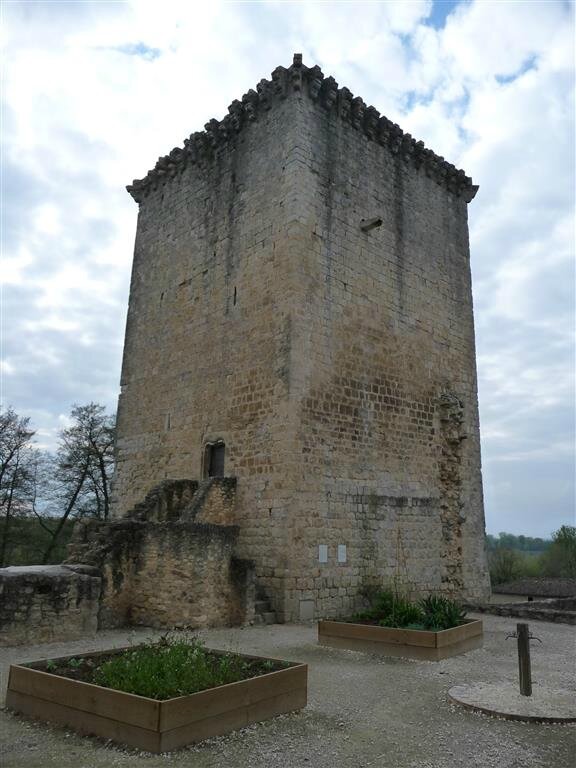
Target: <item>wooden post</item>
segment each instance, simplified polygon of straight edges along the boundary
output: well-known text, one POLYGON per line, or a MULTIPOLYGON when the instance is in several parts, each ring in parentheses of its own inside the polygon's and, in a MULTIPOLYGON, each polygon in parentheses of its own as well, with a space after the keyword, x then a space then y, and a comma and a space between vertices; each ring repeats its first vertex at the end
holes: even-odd
POLYGON ((521 695, 526 696, 532 696, 532 690, 531 669, 529 637, 529 625, 524 623, 517 623, 517 630, 518 657, 519 669, 519 682, 521 695))

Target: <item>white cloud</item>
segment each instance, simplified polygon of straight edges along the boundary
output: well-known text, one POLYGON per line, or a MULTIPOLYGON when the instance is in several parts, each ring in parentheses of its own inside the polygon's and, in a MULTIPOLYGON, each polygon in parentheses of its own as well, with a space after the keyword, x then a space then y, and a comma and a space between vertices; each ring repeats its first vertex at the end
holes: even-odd
POLYGON ((562 3, 549 0, 534 0, 530 2, 476 2, 459 6, 454 14, 449 18, 443 33, 443 48, 453 60, 453 65, 462 76, 473 81, 481 81, 487 77, 496 75, 509 76, 516 74, 530 57, 535 55, 552 45, 559 30, 566 26, 566 10, 562 3))
POLYGON ((431 27, 432 2, 364 3, 191 3, 186 0, 134 0, 124 3, 15 3, 5 7, 4 160, 5 200, 2 265, 4 287, 4 395, 41 427, 45 443, 64 422, 62 414, 75 402, 98 400, 115 406, 137 208, 122 188, 212 117, 223 117, 228 105, 280 64, 289 65, 293 51, 303 51, 305 63, 314 64, 474 177, 481 189, 470 211, 487 508, 492 529, 547 533, 538 513, 546 493, 561 511, 549 519, 560 519, 571 502, 564 455, 571 442, 569 425, 574 367, 571 334, 574 303, 573 246, 574 240, 573 9, 562 2, 465 2, 450 13, 443 29, 431 27), (554 456, 565 474, 539 486, 534 467, 554 456), (504 477, 501 466, 514 466, 513 483, 504 477))

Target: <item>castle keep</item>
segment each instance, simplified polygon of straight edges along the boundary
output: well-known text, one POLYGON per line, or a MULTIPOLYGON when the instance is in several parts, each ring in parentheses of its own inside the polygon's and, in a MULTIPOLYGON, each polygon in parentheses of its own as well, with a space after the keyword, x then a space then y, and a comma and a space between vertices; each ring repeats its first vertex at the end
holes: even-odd
MULTIPOLYGON (((115 514, 120 524, 152 488, 168 481, 196 481, 195 488, 222 489, 221 475, 228 483, 212 517, 203 511, 202 536, 217 553, 232 548, 238 567, 252 568, 256 588, 268 598, 280 621, 349 614, 357 607, 362 589, 398 576, 420 590, 480 598, 489 590, 486 566, 467 209, 477 190, 469 178, 314 67, 308 68, 297 54, 290 68, 280 67, 230 107, 223 121, 212 120, 128 188, 139 207, 118 416, 115 514), (208 533, 225 529, 235 534, 220 537, 216 546, 208 533)), ((158 583, 161 562, 168 593, 185 595, 203 586, 186 584, 192 549, 200 558, 208 545, 183 548, 148 543, 148 582, 158 583)), ((154 525, 178 516, 169 503, 154 525)))

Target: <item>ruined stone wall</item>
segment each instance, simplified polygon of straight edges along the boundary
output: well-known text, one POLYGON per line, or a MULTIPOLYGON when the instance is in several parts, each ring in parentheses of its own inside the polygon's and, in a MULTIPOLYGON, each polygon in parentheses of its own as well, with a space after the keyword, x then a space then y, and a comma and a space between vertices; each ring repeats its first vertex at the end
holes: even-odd
POLYGON ((191 504, 183 510, 183 515, 188 519, 192 519, 196 522, 222 526, 228 526, 233 524, 236 518, 236 493, 237 483, 236 478, 211 478, 201 482, 195 497, 191 504))
POLYGON ((104 561, 103 568, 104 589, 100 612, 100 627, 135 625, 162 627, 207 627, 237 625, 253 619, 253 580, 246 563, 233 559, 232 551, 238 530, 232 528, 181 522, 169 524, 135 523, 116 544, 104 561))
POLYGON ((0 569, 0 646, 10 646, 61 641, 88 636, 96 632, 101 580, 97 570, 82 566, 74 567, 48 565, 42 566, 11 567, 0 569))
POLYGON ((323 74, 295 57, 293 67, 276 69, 273 76, 230 106, 228 115, 159 160, 154 170, 128 188, 140 204, 126 337, 118 421, 116 514, 121 515, 163 478, 202 478, 205 443, 223 440, 226 445, 225 475, 237 477, 238 555, 256 561, 256 576, 281 620, 347 613, 360 603, 362 588, 398 576, 418 588, 474 596, 487 592, 466 205, 476 192, 471 180, 323 74))
POLYGON ((236 625, 250 622, 254 619, 255 585, 253 563, 236 557, 235 551, 239 528, 228 524, 234 513, 236 480, 229 478, 211 478, 203 481, 166 480, 150 490, 143 500, 130 510, 126 516, 109 521, 81 520, 76 524, 70 545, 68 563, 85 563, 102 573, 102 590, 99 614, 99 627, 122 626, 136 624, 163 627, 183 626, 202 627, 236 625))

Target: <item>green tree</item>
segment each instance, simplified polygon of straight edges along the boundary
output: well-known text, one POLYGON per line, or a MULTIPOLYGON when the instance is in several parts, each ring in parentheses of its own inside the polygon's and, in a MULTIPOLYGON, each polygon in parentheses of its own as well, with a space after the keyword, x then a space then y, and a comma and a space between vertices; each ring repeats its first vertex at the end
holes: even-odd
POLYGON ((493 586, 519 578, 522 574, 522 561, 521 557, 517 551, 502 546, 498 546, 490 553, 489 560, 489 565, 491 581, 493 586))
POLYGON ((554 533, 551 545, 542 556, 542 567, 544 575, 552 577, 576 578, 576 526, 564 525, 554 533))

